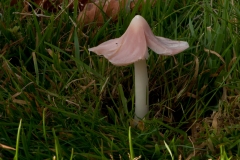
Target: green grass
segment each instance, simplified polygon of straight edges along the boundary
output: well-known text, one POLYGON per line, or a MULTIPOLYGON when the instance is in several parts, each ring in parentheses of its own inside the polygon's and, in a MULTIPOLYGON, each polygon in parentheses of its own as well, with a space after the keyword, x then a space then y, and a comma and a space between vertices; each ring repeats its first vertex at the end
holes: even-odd
POLYGON ((77 10, 54 13, 43 12, 47 17, 39 17, 33 14, 25 17, 12 12, 22 12, 21 4, 17 7, 9 7, 9 0, 0 3, 0 159, 58 159, 134 159, 188 159, 240 159, 239 121, 240 111, 239 105, 240 95, 239 53, 240 27, 240 6, 238 2, 225 0, 212 1, 208 0, 196 1, 184 0, 180 2, 176 0, 157 1, 153 7, 149 2, 140 9, 135 8, 129 13, 121 10, 117 22, 112 22, 110 18, 105 17, 106 24, 96 26, 94 22, 85 26, 76 22, 77 10), (148 61, 150 96, 150 106, 149 119, 144 120, 140 128, 129 128, 134 112, 134 99, 133 66, 119 67, 113 66, 104 58, 88 52, 88 48, 95 46, 109 39, 118 37, 124 33, 130 21, 136 14, 140 14, 147 20, 155 35, 189 42, 190 48, 174 57, 159 56, 149 50, 150 55, 148 61))

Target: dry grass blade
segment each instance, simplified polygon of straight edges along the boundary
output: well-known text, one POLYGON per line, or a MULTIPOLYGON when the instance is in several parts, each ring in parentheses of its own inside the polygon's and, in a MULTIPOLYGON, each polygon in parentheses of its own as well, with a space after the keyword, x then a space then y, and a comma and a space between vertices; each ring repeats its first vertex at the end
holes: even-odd
POLYGON ((0 148, 10 150, 14 150, 15 152, 16 149, 6 145, 0 143, 0 148))
POLYGON ((223 63, 224 65, 225 63, 225 62, 221 55, 218 53, 212 50, 204 48, 204 50, 205 52, 213 54, 219 58, 223 63))
POLYGON ((192 89, 196 83, 198 75, 199 75, 199 60, 197 56, 193 55, 195 58, 195 65, 194 74, 192 79, 187 89, 188 92, 192 92, 192 89))
POLYGON ((190 154, 188 156, 186 159, 186 160, 190 160, 196 156, 200 151, 195 149, 195 148, 200 149, 202 149, 207 145, 206 142, 203 142, 202 144, 195 146, 194 151, 190 154))

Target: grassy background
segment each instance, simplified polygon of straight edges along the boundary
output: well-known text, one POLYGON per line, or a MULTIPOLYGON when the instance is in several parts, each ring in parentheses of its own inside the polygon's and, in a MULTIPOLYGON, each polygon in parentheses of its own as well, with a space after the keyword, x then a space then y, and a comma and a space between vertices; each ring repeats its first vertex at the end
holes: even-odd
POLYGON ((139 11, 136 6, 132 12, 120 11, 117 23, 105 18, 106 23, 102 25, 91 24, 85 25, 76 21, 78 13, 74 11, 51 13, 42 11, 46 18, 33 14, 25 17, 12 12, 22 12, 21 4, 10 8, 8 0, 0 3, 0 127, 0 159, 7 159, 77 159, 132 159, 139 156, 143 159, 240 159, 239 120, 240 115, 239 98, 239 58, 239 34, 240 6, 238 1, 218 0, 214 1, 206 0, 199 1, 185 0, 159 0, 153 6, 147 2, 139 11), (190 48, 174 57, 159 56, 149 50, 150 56, 148 61, 150 96, 150 108, 149 119, 144 120, 140 128, 128 128, 134 113, 134 99, 133 66, 115 67, 104 58, 88 52, 87 48, 95 46, 109 39, 118 37, 124 33, 130 21, 136 14, 140 14, 147 20, 155 35, 189 42, 190 48), (75 21, 77 26, 73 27, 75 21))

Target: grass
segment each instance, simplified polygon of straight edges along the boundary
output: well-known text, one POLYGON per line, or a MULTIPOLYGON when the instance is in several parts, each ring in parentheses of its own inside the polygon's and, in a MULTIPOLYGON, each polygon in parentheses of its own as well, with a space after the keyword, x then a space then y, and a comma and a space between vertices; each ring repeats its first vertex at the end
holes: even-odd
POLYGON ((176 0, 157 1, 153 7, 149 2, 139 10, 135 7, 130 13, 123 11, 119 12, 118 21, 113 22, 105 16, 105 24, 99 26, 94 23, 84 25, 76 22, 77 10, 53 13, 43 12, 46 17, 38 16, 34 14, 25 17, 12 12, 22 12, 22 5, 9 7, 9 0, 0 3, 0 116, 0 159, 106 159, 151 159, 240 159, 239 120, 240 111, 239 104, 239 83, 239 52, 240 7, 237 1, 218 0, 214 1, 207 0, 197 1, 184 0, 180 2, 176 0), (186 41, 190 44, 190 48, 174 57, 159 56, 150 51, 148 62, 150 89, 150 106, 149 119, 144 120, 139 128, 128 128, 134 113, 134 101, 133 66, 119 67, 114 66, 102 57, 98 57, 93 53, 89 53, 87 49, 111 38, 115 38, 123 34, 135 14, 140 14, 148 21, 155 35, 186 41))

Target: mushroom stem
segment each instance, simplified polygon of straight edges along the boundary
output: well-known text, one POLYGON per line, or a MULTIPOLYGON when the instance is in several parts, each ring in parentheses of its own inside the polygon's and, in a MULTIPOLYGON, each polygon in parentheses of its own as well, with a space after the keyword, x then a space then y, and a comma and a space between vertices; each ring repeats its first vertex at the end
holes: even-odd
POLYGON ((148 81, 148 77, 146 60, 144 59, 145 60, 140 60, 134 63, 135 81, 135 119, 134 117, 135 125, 136 125, 140 119, 144 118, 144 116, 148 113, 149 109, 149 98, 148 91, 149 93, 148 81))

